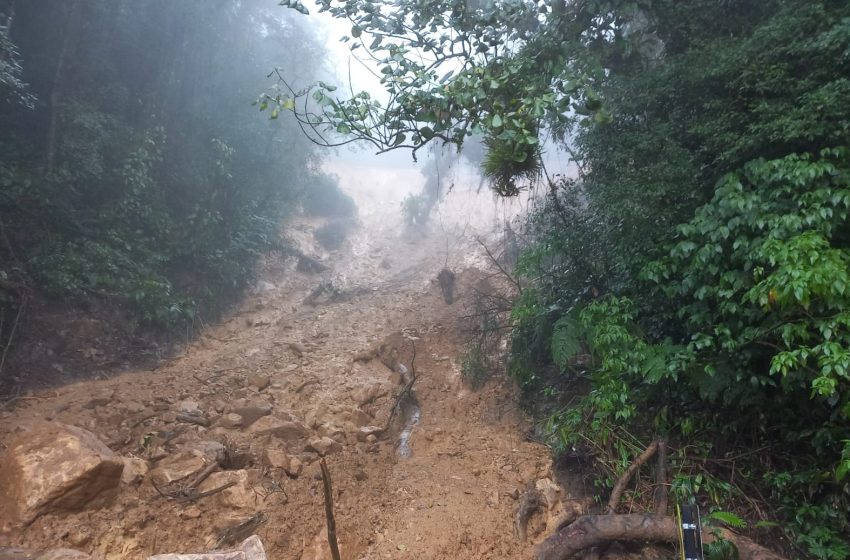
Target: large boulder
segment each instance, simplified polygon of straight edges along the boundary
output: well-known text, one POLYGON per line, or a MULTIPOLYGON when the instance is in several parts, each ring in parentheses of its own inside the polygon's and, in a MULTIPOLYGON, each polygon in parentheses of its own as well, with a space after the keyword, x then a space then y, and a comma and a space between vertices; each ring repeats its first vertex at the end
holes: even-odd
POLYGON ((43 514, 56 511, 78 510, 104 503, 115 495, 120 484, 124 465, 122 458, 114 453, 93 434, 83 429, 59 423, 42 423, 18 435, 9 442, 7 450, 0 458, 0 517, 16 522, 28 524, 43 514))

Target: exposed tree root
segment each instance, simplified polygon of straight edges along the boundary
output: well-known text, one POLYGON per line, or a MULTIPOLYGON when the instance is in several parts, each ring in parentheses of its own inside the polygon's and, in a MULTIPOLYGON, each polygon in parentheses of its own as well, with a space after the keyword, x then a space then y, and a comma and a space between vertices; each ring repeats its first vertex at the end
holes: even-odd
POLYGON ((623 492, 631 479, 641 466, 651 459, 658 449, 659 445, 659 441, 655 439, 647 448, 628 468, 616 483, 611 493, 607 507, 606 512, 610 514, 615 512, 621 498, 623 492))
MULTIPOLYGON (((678 538, 676 520, 672 517, 649 514, 625 514, 621 515, 586 515, 552 535, 536 547, 535 560, 566 560, 589 548, 613 541, 677 542, 678 538)), ((730 541, 738 548, 740 560, 785 560, 784 558, 744 537, 725 529, 703 529, 703 543, 710 543, 719 537, 730 541)))

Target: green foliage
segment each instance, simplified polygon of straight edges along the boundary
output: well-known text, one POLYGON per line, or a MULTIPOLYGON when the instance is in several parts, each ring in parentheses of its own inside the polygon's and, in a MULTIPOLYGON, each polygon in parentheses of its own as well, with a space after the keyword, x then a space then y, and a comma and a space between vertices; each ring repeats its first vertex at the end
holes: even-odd
MULTIPOLYGON (((264 76, 280 62, 280 44, 288 45, 294 60, 318 60, 316 44, 296 22, 287 22, 254 2, 229 2, 226 10, 209 10, 204 6, 155 1, 133 4, 99 1, 65 4, 34 0, 16 5, 14 23, 0 16, 0 99, 16 101, 0 105, 0 230, 0 273, 11 282, 23 284, 38 294, 79 307, 98 299, 124 311, 127 319, 148 328, 186 331, 199 316, 206 320, 227 309, 252 279, 257 256, 277 244, 281 220, 296 206, 317 163, 306 140, 258 117, 245 100, 265 87, 264 76), (34 111, 22 105, 24 80, 40 102, 34 111), (173 22, 180 22, 181 34, 171 33, 173 22), (133 71, 128 71, 127 56, 133 59, 133 71)), ((328 177, 318 176, 322 200, 332 212, 349 215, 354 207, 328 177)), ((0 289, 0 300, 14 299, 16 294, 0 289)))
POLYGON ((467 345, 465 350, 461 358, 461 374, 464 379, 473 389, 477 389, 481 387, 492 377, 493 371, 492 365, 488 362, 488 358, 486 350, 483 344, 478 340, 467 345))

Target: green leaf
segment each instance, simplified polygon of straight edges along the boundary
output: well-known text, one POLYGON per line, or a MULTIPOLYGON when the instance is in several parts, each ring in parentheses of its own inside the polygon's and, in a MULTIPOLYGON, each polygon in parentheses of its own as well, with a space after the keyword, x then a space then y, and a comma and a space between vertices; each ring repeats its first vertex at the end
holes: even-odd
POLYGON ((744 520, 731 512, 721 511, 716 511, 711 513, 708 517, 713 520, 718 521, 734 528, 745 528, 747 525, 744 520))
POLYGON ((501 117, 497 114, 492 116, 491 126, 495 128, 501 127, 503 125, 503 121, 501 117))
POLYGON ((551 345, 551 349, 553 360, 558 367, 563 370, 566 368, 569 362, 581 349, 581 333, 582 331, 580 323, 570 315, 565 315, 554 324, 551 345))
POLYGON ((355 25, 353 25, 351 31, 351 35, 356 38, 359 38, 362 34, 362 30, 359 26, 355 25))

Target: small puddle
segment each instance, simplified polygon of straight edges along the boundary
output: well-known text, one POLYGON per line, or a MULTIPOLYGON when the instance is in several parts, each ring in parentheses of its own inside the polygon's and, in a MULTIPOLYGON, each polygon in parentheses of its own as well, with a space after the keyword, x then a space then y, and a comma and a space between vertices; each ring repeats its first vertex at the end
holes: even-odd
MULTIPOLYGON (((418 404, 414 391, 412 389, 401 405, 404 420, 404 426, 399 436, 399 440, 397 450, 398 456, 402 458, 409 458, 412 454, 409 443, 410 437, 414 429, 420 421, 421 417, 421 410, 418 404)), ((403 364, 398 364, 398 370, 406 381, 408 370, 403 364)))

